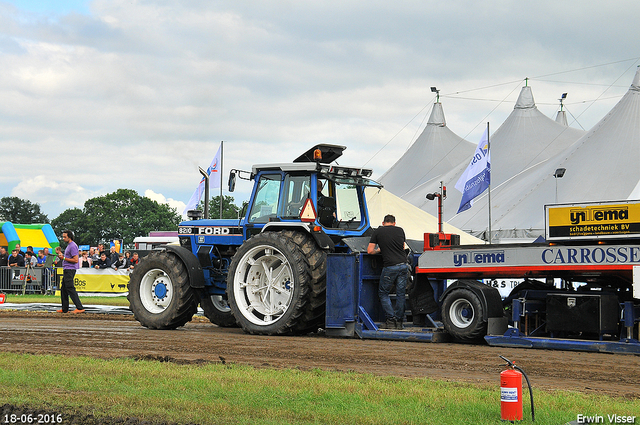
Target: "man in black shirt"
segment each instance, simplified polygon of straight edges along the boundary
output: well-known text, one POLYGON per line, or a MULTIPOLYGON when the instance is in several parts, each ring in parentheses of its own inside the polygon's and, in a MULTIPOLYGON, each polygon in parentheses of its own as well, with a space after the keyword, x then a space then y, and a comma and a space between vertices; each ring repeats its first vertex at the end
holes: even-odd
POLYGON ((24 267, 25 265, 23 256, 19 254, 19 250, 18 249, 14 249, 11 256, 9 257, 8 262, 10 267, 24 267))
POLYGON ((0 247, 0 266, 8 266, 8 257, 9 257, 5 247, 0 247))
POLYGON ((383 258, 383 268, 381 273, 378 293, 386 318, 386 322, 380 326, 386 329, 402 329, 405 310, 405 293, 410 269, 406 261, 406 256, 404 249, 406 238, 402 228, 395 226, 395 217, 391 215, 386 215, 381 227, 373 231, 367 251, 369 255, 381 253, 383 258), (394 311, 389 294, 395 282, 396 288, 396 306, 394 311))
POLYGON ((111 265, 111 261, 107 258, 107 254, 103 251, 100 256, 100 259, 95 262, 92 264, 94 268, 99 269, 105 269, 110 267, 111 265))

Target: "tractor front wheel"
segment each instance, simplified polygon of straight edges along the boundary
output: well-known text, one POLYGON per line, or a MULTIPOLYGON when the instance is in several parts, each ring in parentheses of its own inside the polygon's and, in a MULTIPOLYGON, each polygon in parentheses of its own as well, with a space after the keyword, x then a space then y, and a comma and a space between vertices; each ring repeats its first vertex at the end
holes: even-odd
POLYGON ((191 320, 197 309, 197 296, 194 290, 190 287, 187 268, 176 255, 163 251, 154 251, 149 254, 134 270, 130 278, 128 299, 134 316, 142 325, 151 329, 174 329, 184 325, 191 320))

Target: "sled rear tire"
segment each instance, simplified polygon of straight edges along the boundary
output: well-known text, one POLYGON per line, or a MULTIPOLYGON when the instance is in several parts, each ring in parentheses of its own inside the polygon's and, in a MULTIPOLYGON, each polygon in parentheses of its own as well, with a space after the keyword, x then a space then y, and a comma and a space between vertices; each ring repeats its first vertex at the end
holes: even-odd
POLYGON ((486 335, 487 329, 487 321, 483 319, 484 314, 483 309, 483 304, 476 293, 468 289, 461 288, 453 291, 446 296, 442 305, 442 318, 445 329, 451 336, 461 341, 470 342, 475 342, 481 340, 486 335))

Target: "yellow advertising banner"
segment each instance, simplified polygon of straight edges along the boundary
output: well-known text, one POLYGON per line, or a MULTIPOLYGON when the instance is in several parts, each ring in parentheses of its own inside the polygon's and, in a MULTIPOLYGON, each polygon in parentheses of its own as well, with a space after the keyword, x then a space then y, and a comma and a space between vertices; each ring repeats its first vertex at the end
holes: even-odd
POLYGON ((546 232, 547 240, 562 239, 576 239, 598 237, 617 237, 623 235, 635 235, 640 234, 640 201, 631 201, 627 202, 609 202, 580 204, 546 205, 546 232))
MULTIPOLYGON (((115 270, 110 268, 106 269, 85 268, 81 268, 77 270, 74 281, 74 286, 79 293, 96 293, 123 294, 128 292, 129 274, 128 270, 115 270)), ((60 283, 62 279, 62 269, 59 268, 55 270, 59 273, 60 283)))

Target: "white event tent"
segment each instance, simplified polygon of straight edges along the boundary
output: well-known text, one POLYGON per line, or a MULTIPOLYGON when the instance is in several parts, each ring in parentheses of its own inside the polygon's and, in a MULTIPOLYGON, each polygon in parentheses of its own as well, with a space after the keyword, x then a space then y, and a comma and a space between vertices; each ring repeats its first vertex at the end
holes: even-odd
MULTIPOLYGON (((525 85, 521 91, 513 111, 501 126, 494 132, 490 134, 491 156, 491 179, 492 193, 497 188, 512 188, 517 192, 527 189, 518 182, 520 176, 527 175, 549 159, 557 156, 582 136, 585 132, 557 122, 541 113, 536 107, 531 88, 525 85)), ((448 190, 444 214, 445 220, 457 227, 476 236, 486 237, 488 226, 488 210, 486 206, 486 194, 477 199, 472 208, 456 215, 461 199, 461 193, 454 188, 456 183, 466 168, 471 156, 469 157, 446 172, 402 195, 402 198, 424 210, 430 208, 430 203, 425 199, 425 195, 438 190, 441 180, 448 190)), ((531 237, 527 232, 514 231, 511 227, 495 235, 497 228, 493 225, 494 235, 500 238, 531 237)), ((507 203, 497 203, 492 200, 492 221, 498 216, 502 216, 507 203)), ((543 220, 542 212, 537 210, 530 213, 539 215, 543 220)))
POLYGON ((399 196, 403 196, 408 191, 448 171, 462 161, 468 161, 475 151, 475 146, 457 135, 447 127, 441 102, 435 102, 425 129, 411 146, 394 165, 390 168, 378 179, 387 190, 399 196))
MULTIPOLYGON (((558 203, 615 201, 640 198, 640 104, 640 67, 628 91, 607 115, 573 144, 562 152, 538 164, 526 173, 519 175, 506 185, 492 189, 491 197, 492 213, 492 233, 518 229, 528 229, 532 236, 544 234, 544 204, 556 203, 556 187, 558 203), (563 167, 566 171, 562 178, 554 177, 555 171, 563 167)), ((487 196, 483 195, 470 211, 474 212, 466 219, 463 213, 451 220, 452 224, 465 229, 474 229, 473 235, 487 228, 487 196)))

